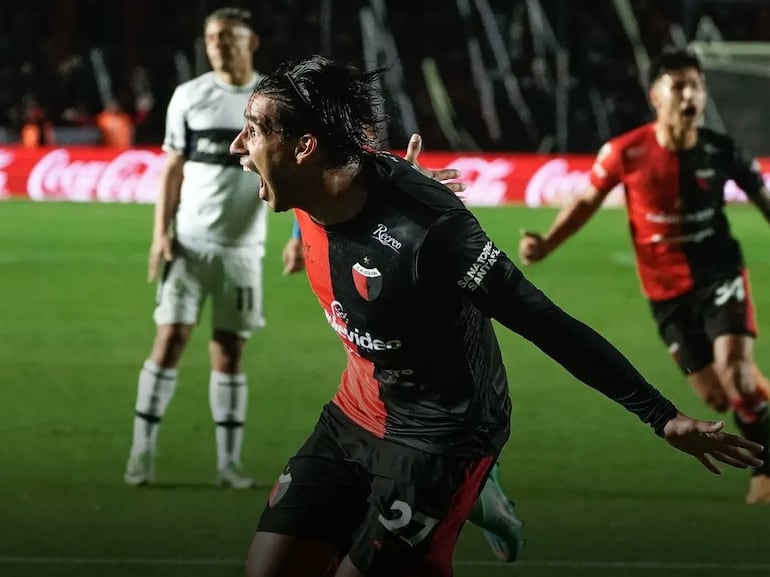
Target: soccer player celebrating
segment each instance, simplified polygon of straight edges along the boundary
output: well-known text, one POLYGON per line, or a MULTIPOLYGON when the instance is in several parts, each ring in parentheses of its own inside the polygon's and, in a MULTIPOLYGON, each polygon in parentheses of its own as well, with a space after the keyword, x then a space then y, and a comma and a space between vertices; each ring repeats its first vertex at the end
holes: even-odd
MULTIPOLYGON (((523 523, 517 518, 513 501, 506 496, 498 480, 499 465, 495 463, 468 517, 468 521, 480 527, 494 555, 503 562, 515 562, 523 545, 522 531, 523 523)), ((465 189, 465 184, 451 181, 461 176, 459 171, 452 169, 430 170, 419 165, 418 158, 422 148, 422 140, 419 134, 413 134, 408 143, 405 159, 426 176, 443 183, 447 188, 460 195, 465 189)), ((299 223, 295 218, 291 237, 285 246, 282 253, 284 275, 294 274, 305 269, 305 265, 299 223)))
MULTIPOLYGON (((519 255, 524 264, 539 262, 579 230, 593 216, 611 190, 620 183, 624 184, 630 228, 642 287, 658 325, 659 334, 698 396, 717 412, 733 410, 736 424, 745 438, 767 446, 769 431, 767 395, 762 385, 766 382, 753 361, 753 344, 757 334, 747 274, 739 244, 731 234, 724 210, 724 184, 731 178, 744 190, 766 219, 770 220, 770 197, 756 163, 745 157, 730 138, 700 126, 706 100, 705 82, 698 58, 686 50, 664 51, 650 66, 650 101, 656 112, 656 120, 607 142, 599 152, 591 174, 591 186, 586 193, 562 210, 546 235, 525 231, 519 245, 519 255)), ((745 502, 750 503, 770 502, 770 463, 767 447, 760 456, 765 461, 754 468, 745 502)))
POLYGON ((211 298, 212 328, 209 350, 212 370, 209 381, 209 400, 216 431, 217 483, 236 488, 248 488, 255 483, 241 471, 240 459, 248 396, 247 379, 240 366, 243 348, 252 331, 262 326, 262 269, 267 213, 263 202, 252 193, 258 182, 256 174, 244 172, 229 153, 229 143, 242 125, 241 112, 260 77, 253 67, 253 54, 259 44, 247 11, 233 8, 220 8, 211 13, 204 22, 204 45, 213 70, 178 86, 168 106, 164 148, 167 160, 156 205, 153 238, 149 262, 149 280, 160 279, 154 318, 157 330, 153 347, 139 374, 132 446, 124 477, 127 484, 142 485, 153 481, 156 443, 160 423, 177 385, 177 366, 206 299, 211 298))
POLYGON ((721 431, 724 423, 695 420, 683 415, 643 378, 621 353, 594 331, 565 313, 532 285, 486 235, 475 218, 449 189, 415 170, 410 163, 378 151, 367 128, 378 124, 377 72, 363 73, 316 55, 299 63, 281 67, 260 81, 246 108, 244 127, 230 146, 244 167, 261 174, 258 195, 276 212, 294 208, 300 225, 308 278, 330 326, 341 339, 348 361, 336 396, 324 407, 314 431, 284 469, 268 499, 251 546, 247 567, 250 577, 335 575, 339 577, 394 575, 451 576, 451 557, 457 537, 509 433, 510 405, 507 379, 491 318, 527 338, 580 379, 622 405, 678 449, 691 454, 712 471, 718 471, 712 459, 737 467, 756 466, 761 462, 748 451, 759 451, 761 446, 721 431))

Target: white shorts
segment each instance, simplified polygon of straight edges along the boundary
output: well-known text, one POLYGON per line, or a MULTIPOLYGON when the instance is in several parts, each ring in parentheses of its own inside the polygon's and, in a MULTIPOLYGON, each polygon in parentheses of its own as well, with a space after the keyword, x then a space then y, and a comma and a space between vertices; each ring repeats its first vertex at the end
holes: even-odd
POLYGON ((254 330, 264 326, 262 303, 262 265, 264 250, 262 246, 245 248, 210 247, 205 249, 182 246, 176 243, 174 260, 166 264, 157 290, 156 305, 153 317, 156 324, 182 324, 195 325, 199 322, 200 312, 207 298, 211 296, 212 329, 225 331, 247 338, 254 330))

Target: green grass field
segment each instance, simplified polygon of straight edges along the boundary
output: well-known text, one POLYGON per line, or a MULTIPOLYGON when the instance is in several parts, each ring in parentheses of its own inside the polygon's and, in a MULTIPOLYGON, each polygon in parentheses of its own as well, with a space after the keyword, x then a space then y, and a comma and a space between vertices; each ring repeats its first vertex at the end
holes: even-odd
MULTIPOLYGON (((208 577, 242 574, 241 564, 268 489, 240 492, 213 489, 214 447, 208 404, 207 317, 189 347, 180 369, 180 384, 159 437, 158 486, 139 490, 126 487, 121 478, 129 444, 137 371, 151 348, 154 287, 145 282, 145 259, 151 227, 151 206, 7 203, 0 203, 0 573, 5 577, 179 576, 208 577)), ((512 437, 503 454, 501 478, 526 524, 527 544, 520 563, 504 566, 495 563, 478 528, 466 526, 456 552, 457 576, 720 576, 767 576, 770 572, 770 508, 743 505, 748 474, 739 470, 712 477, 693 460, 670 449, 636 419, 580 383, 519 337, 499 330, 514 401, 512 437)), ((341 348, 309 290, 304 275, 287 278, 280 276, 280 250, 290 231, 290 215, 272 216, 265 276, 267 328, 249 343, 246 367, 252 386, 244 461, 248 469, 268 486, 310 430, 321 407, 336 387, 343 360, 341 348)), ((564 308, 604 333, 660 388, 687 412, 706 418, 715 417, 693 397, 659 341, 638 288, 623 212, 607 210, 548 262, 527 271, 531 279, 564 308)), ((750 262, 760 327, 770 308, 770 257, 767 224, 750 208, 734 207, 729 214, 750 262)), ((544 229, 554 211, 507 208, 475 211, 502 249, 514 253, 520 227, 544 229)), ((770 341, 761 338, 756 345, 760 365, 770 352, 770 341)))

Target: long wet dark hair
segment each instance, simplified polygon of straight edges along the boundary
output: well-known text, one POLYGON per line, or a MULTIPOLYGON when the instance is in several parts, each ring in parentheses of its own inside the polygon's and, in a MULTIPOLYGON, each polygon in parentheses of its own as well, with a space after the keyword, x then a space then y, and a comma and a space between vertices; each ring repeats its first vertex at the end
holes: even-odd
POLYGON ((333 168, 343 166, 352 161, 359 161, 378 148, 377 126, 388 118, 381 112, 383 100, 379 88, 379 79, 385 70, 381 69, 367 72, 359 71, 356 67, 342 64, 322 56, 315 55, 300 61, 284 63, 260 82, 253 92, 268 97, 278 103, 278 125, 271 128, 281 131, 288 137, 311 133, 316 136, 326 152, 329 166, 333 168))

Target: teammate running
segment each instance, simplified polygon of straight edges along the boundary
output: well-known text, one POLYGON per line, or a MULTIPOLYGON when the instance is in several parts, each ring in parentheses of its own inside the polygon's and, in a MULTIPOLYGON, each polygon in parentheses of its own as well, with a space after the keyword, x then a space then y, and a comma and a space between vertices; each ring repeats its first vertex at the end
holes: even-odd
POLYGON ((737 426, 745 438, 766 446, 761 456, 765 463, 754 468, 745 500, 750 504, 770 502, 770 458, 767 447, 770 431, 768 416, 768 383, 755 364, 753 351, 757 330, 748 277, 740 247, 730 230, 724 209, 724 184, 732 178, 770 222, 770 196, 756 162, 745 156, 730 138, 700 126, 706 101, 705 82, 698 57, 684 50, 663 52, 650 67, 650 99, 657 116, 656 120, 609 141, 599 152, 591 174, 591 189, 561 212, 546 235, 526 231, 519 245, 519 256, 525 264, 540 261, 568 239, 593 216, 611 190, 621 182, 625 187, 627 210, 640 279, 663 341, 696 393, 709 407, 721 413, 732 409, 737 426))

